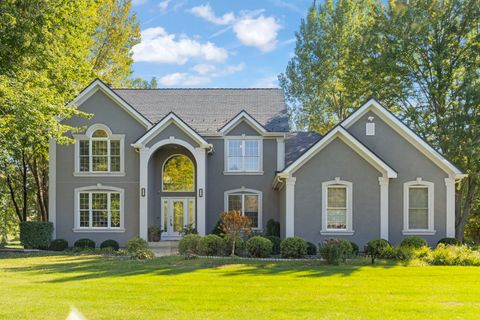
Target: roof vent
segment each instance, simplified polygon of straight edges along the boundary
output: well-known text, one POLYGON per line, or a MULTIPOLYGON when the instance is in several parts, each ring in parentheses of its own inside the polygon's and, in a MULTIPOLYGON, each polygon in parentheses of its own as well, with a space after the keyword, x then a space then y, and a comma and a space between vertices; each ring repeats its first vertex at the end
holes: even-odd
POLYGON ((369 122, 366 123, 366 136, 374 136, 375 134, 375 125, 374 121, 373 123, 374 117, 371 116, 367 118, 369 122))

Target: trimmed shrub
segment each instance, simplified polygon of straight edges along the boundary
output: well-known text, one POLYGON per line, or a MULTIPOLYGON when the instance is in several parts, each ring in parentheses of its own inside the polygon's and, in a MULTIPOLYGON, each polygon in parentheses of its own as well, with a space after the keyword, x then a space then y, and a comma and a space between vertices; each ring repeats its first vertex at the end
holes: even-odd
POLYGON ((276 236, 272 236, 266 235, 265 238, 271 241, 273 246, 272 249, 272 254, 275 255, 279 255, 280 253, 280 247, 281 241, 282 241, 280 237, 276 236))
POLYGON ((413 246, 408 246, 406 245, 402 246, 402 245, 397 248, 396 249, 395 258, 401 260, 406 261, 410 260, 415 257, 416 253, 416 249, 417 250, 425 246, 422 246, 417 248, 413 246))
POLYGON ((387 258, 391 256, 391 255, 395 256, 395 251, 387 240, 381 239, 377 239, 368 242, 365 248, 365 254, 371 256, 372 265, 373 264, 377 258, 387 258))
POLYGON ((117 241, 110 239, 108 240, 106 240, 101 243, 100 248, 103 249, 107 248, 111 248, 115 251, 118 251, 119 249, 119 245, 117 241))
POLYGON ((465 245, 446 245, 441 243, 433 250, 429 249, 429 251, 423 256, 422 260, 430 264, 435 265, 459 265, 480 266, 480 252, 472 250, 472 249, 465 245))
POLYGON ((148 248, 148 242, 141 238, 137 236, 128 240, 126 246, 126 251, 130 256, 133 259, 143 260, 152 259, 154 258, 154 253, 150 250, 148 248))
POLYGON ((337 239, 333 238, 331 239, 327 239, 320 244, 320 254, 323 259, 325 259, 328 264, 339 264, 340 260, 345 261, 348 257, 352 256, 353 249, 351 243, 344 239, 337 239))
POLYGON ((217 235, 221 237, 225 236, 224 235, 224 232, 222 226, 222 221, 220 220, 218 220, 214 228, 211 233, 212 234, 217 235))
POLYGON ((259 258, 263 258, 268 257, 272 253, 272 249, 273 245, 272 242, 264 237, 260 236, 254 236, 246 241, 246 247, 248 252, 250 256, 259 258))
POLYGON ((424 246, 427 246, 427 244, 426 240, 420 237, 412 236, 411 236, 403 239, 400 245, 400 247, 407 247, 416 248, 420 248, 424 246))
POLYGON ((317 255, 317 246, 314 244, 310 242, 307 242, 308 247, 307 248, 307 255, 317 255))
POLYGON ((274 220, 274 219, 270 219, 267 221, 266 228, 266 236, 271 236, 280 237, 280 223, 274 220))
MULTIPOLYGON (((235 250, 234 255, 239 256, 245 256, 246 254, 246 243, 247 242, 242 239, 236 239, 235 244, 235 250)), ((233 238, 231 237, 226 237, 225 239, 224 237, 226 249, 226 254, 231 254, 232 250, 233 242, 233 238)))
POLYGON ((193 255, 198 254, 198 245, 201 239, 201 236, 197 234, 188 234, 183 237, 179 242, 179 254, 182 255, 189 256, 193 255))
POLYGON ((455 238, 450 238, 446 237, 448 238, 444 238, 440 239, 437 243, 437 247, 440 244, 449 245, 458 246, 462 244, 455 238))
POLYGON ((350 244, 352 248, 352 256, 358 256, 359 252, 359 246, 354 242, 350 241, 350 244))
POLYGON ((213 256, 215 256, 224 255, 225 251, 226 244, 224 240, 220 236, 212 234, 206 236, 201 238, 198 245, 198 251, 200 255, 213 256))
POLYGON ((49 246, 52 239, 53 225, 51 222, 41 221, 24 221, 20 223, 20 241, 25 249, 47 249, 49 246))
POLYGON ((67 249, 68 247, 68 241, 67 241, 63 239, 56 239, 52 241, 51 241, 50 245, 48 249, 52 251, 63 251, 67 249))
POLYGON ((284 239, 281 243, 280 248, 281 256, 284 258, 304 258, 307 253, 308 244, 307 243, 304 239, 297 237, 291 237, 284 239))
POLYGON ((96 246, 94 241, 90 239, 84 238, 77 240, 74 244, 74 248, 81 250, 83 250, 94 249, 95 247, 96 246))

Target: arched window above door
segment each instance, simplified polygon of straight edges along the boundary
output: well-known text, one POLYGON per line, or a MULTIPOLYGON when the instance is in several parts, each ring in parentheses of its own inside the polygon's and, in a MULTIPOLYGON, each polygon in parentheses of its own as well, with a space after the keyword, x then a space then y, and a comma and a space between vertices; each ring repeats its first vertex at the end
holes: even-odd
POLYGON ((171 192, 193 192, 195 189, 195 170, 194 165, 190 158, 185 155, 180 154, 176 154, 168 158, 164 163, 162 173, 162 191, 171 192))

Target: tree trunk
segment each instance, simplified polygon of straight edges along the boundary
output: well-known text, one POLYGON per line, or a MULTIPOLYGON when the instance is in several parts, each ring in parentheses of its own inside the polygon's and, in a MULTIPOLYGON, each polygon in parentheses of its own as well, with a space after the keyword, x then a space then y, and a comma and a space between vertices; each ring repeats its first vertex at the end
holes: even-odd
POLYGON ((464 232, 465 226, 467 222, 471 212, 472 203, 476 193, 478 185, 477 184, 477 180, 475 176, 471 176, 465 179, 467 180, 463 183, 462 187, 456 196, 456 221, 455 236, 458 240, 463 242, 464 238, 464 232))
POLYGON ((30 170, 34 179, 36 185, 36 189, 37 205, 39 210, 41 221, 48 221, 48 215, 46 202, 45 195, 45 191, 44 178, 42 174, 42 170, 40 167, 39 162, 36 158, 32 158, 34 159, 29 163, 30 170))

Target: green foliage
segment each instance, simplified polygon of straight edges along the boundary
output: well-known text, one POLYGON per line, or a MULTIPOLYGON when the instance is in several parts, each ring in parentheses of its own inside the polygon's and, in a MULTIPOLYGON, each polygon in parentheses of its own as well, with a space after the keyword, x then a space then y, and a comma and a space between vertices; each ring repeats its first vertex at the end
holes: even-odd
POLYGON ((452 245, 456 246, 457 245, 461 245, 461 243, 455 238, 441 238, 437 243, 437 247, 440 244, 448 245, 452 245))
POLYGON ((247 240, 246 243, 247 252, 248 252, 250 256, 260 258, 264 258, 269 257, 272 252, 273 243, 268 239, 264 237, 260 236, 254 236, 247 240))
POLYGON ((140 250, 130 253, 132 259, 143 260, 150 260, 154 258, 155 257, 153 251, 152 251, 149 249, 138 249, 140 250))
POLYGON ((225 249, 226 245, 224 239, 216 235, 211 234, 201 238, 198 244, 198 251, 200 255, 211 256, 220 256, 224 254, 225 254, 225 249))
POLYGON ((280 237, 276 236, 270 236, 266 235, 265 238, 271 241, 273 246, 272 247, 272 254, 276 255, 280 254, 280 249, 281 241, 282 241, 280 237))
POLYGON ((420 237, 412 236, 408 236, 410 237, 405 237, 402 241, 400 245, 400 247, 406 247, 419 248, 425 246, 427 246, 427 244, 426 240, 420 237))
POLYGON ((148 237, 149 241, 156 242, 160 241, 161 237, 162 230, 157 226, 150 226, 148 229, 148 237))
POLYGON ((352 248, 352 255, 354 256, 358 256, 359 252, 359 246, 354 242, 350 241, 350 244, 352 248))
POLYGON ((265 235, 267 236, 271 236, 280 237, 280 222, 276 221, 273 219, 269 219, 267 222, 266 227, 266 231, 265 235))
POLYGON ((87 238, 83 238, 78 240, 74 242, 74 248, 81 250, 84 250, 95 249, 96 244, 95 243, 93 240, 87 238))
POLYGON ((428 249, 428 251, 423 253, 421 259, 422 260, 432 265, 459 265, 480 266, 480 251, 473 250, 467 246, 463 245, 446 245, 441 243, 434 249, 428 249))
POLYGON ((118 251, 120 246, 119 245, 117 241, 111 239, 103 241, 100 245, 100 248, 103 249, 107 248, 111 248, 115 251, 118 251))
POLYGON ((224 235, 223 236, 222 223, 222 219, 218 220, 214 228, 211 233, 212 234, 219 235, 217 236, 223 237, 224 235))
POLYGON ((307 253, 308 246, 307 242, 303 239, 298 237, 290 237, 285 239, 281 242, 280 249, 281 254, 282 258, 304 258, 307 253))
POLYGON ((137 236, 138 237, 134 237, 128 240, 125 247, 128 253, 133 254, 136 252, 147 249, 148 247, 148 242, 143 239, 137 236))
POLYGON ((49 246, 52 239, 53 226, 51 222, 37 221, 22 221, 20 224, 20 241, 24 248, 29 249, 47 249, 49 246))
POLYGON ((311 255, 312 256, 317 255, 317 246, 314 244, 310 242, 307 242, 308 247, 307 248, 307 255, 311 255))
POLYGON ((371 256, 372 265, 373 264, 377 258, 389 258, 393 256, 395 256, 395 251, 392 247, 389 242, 383 239, 377 239, 368 242, 365 249, 365 254, 371 256))
POLYGON ((183 227, 181 234, 184 236, 190 234, 198 234, 198 232, 196 228, 194 223, 190 223, 187 225, 183 227))
POLYGON ((164 165, 163 170, 163 190, 168 191, 194 191, 194 178, 195 172, 194 165, 191 159, 185 155, 178 154, 169 158, 164 165))
POLYGON ((186 234, 179 242, 179 254, 182 255, 186 256, 190 256, 198 254, 198 245, 201 239, 201 236, 197 234, 186 234))
POLYGON ((331 239, 327 239, 323 241, 320 245, 320 256, 325 259, 328 264, 339 264, 340 261, 346 261, 346 259, 352 256, 353 250, 352 246, 350 242, 344 239, 337 239, 333 238, 331 239))
MULTIPOLYGON (((236 239, 235 242, 234 255, 237 256, 245 256, 246 254, 246 243, 247 242, 242 239, 236 239)), ((226 247, 226 253, 230 253, 231 255, 233 248, 233 238, 229 237, 224 238, 224 239, 226 247)))
POLYGON ((67 249, 68 247, 68 241, 67 241, 63 239, 56 239, 52 241, 51 242, 48 249, 52 251, 63 251, 67 249))

